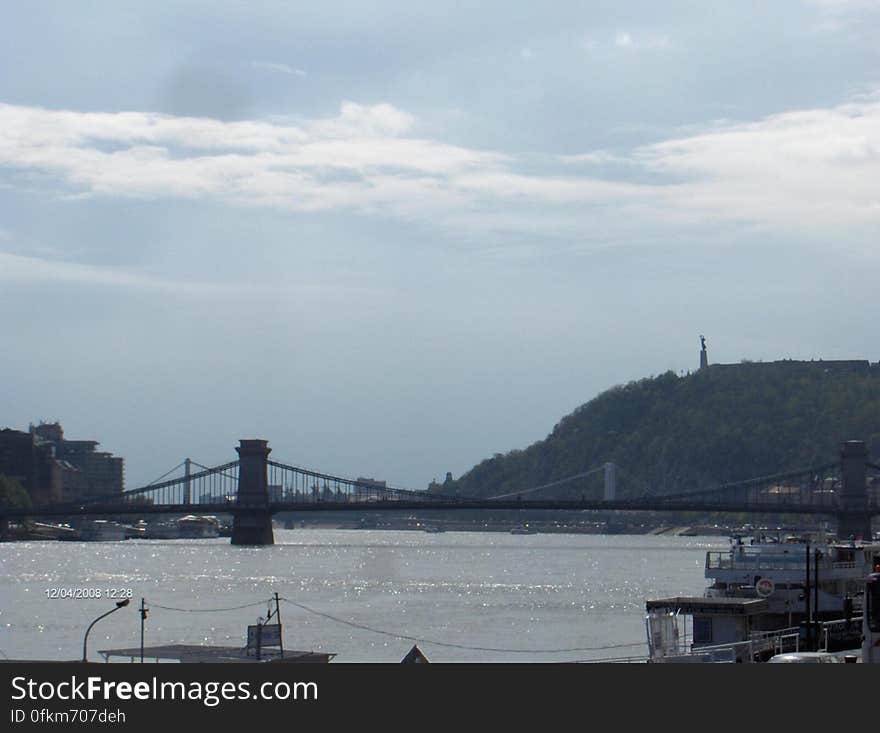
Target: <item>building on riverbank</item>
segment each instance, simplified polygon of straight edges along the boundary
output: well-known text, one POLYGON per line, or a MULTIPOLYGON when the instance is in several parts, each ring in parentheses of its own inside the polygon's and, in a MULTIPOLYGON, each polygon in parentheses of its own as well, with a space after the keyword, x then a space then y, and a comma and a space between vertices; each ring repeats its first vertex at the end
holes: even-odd
POLYGON ((62 501, 75 501, 88 496, 108 496, 121 494, 124 488, 124 459, 107 452, 96 451, 98 440, 65 440, 61 423, 41 423, 35 426, 31 424, 27 432, 6 428, 0 430, 0 473, 18 481, 28 493, 34 506, 62 501))
POLYGON ((31 433, 5 428, 0 431, 0 473, 18 482, 28 494, 32 504, 36 506, 60 501, 62 496, 62 465, 56 458, 52 446, 31 433))
POLYGON ((61 476, 62 496, 64 501, 76 501, 83 497, 106 496, 121 494, 124 488, 124 458, 114 456, 110 453, 96 450, 100 443, 94 440, 65 440, 63 429, 59 422, 48 423, 42 422, 38 425, 30 425, 30 433, 40 440, 52 446, 55 458, 60 462, 62 472, 61 476))

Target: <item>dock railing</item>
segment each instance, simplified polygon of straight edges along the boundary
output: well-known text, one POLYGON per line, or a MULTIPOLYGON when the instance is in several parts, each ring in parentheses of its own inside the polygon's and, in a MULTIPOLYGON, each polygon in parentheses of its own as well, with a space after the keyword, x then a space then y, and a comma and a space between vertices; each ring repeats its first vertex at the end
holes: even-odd
POLYGON ((752 632, 748 640, 712 645, 693 647, 682 653, 651 659, 652 662, 676 663, 691 662, 718 663, 744 663, 759 662, 776 654, 799 651, 800 639, 798 627, 791 627, 772 631, 752 632))
POLYGON ((776 654, 799 651, 800 641, 800 631, 798 627, 790 627, 780 630, 753 632, 749 635, 752 646, 753 660, 758 656, 765 655, 769 652, 776 654))
MULTIPOLYGON (((737 662, 744 663, 765 661, 774 655, 801 651, 802 630, 799 626, 770 631, 752 632, 748 640, 723 644, 694 647, 663 657, 651 658, 649 662, 660 663, 706 662, 704 663, 737 662)), ((818 626, 819 652, 831 652, 834 640, 848 630, 861 628, 862 616, 853 616, 850 620, 844 619, 822 622, 818 626)), ((614 661, 631 661, 623 658, 614 661)))
POLYGON ((839 619, 820 623, 820 630, 819 637, 821 644, 818 651, 825 652, 830 652, 831 643, 836 637, 840 637, 847 631, 854 629, 861 629, 863 622, 863 616, 855 616, 849 619, 839 619))

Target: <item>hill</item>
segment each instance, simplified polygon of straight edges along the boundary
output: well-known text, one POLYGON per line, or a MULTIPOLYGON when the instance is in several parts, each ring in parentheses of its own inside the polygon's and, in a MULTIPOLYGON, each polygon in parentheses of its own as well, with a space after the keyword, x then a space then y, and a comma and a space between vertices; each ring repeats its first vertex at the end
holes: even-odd
MULTIPOLYGON (((617 464, 617 497, 657 495, 687 491, 780 472, 803 469, 835 461, 844 440, 865 440, 875 458, 880 447, 880 365, 866 362, 781 362, 714 365, 683 377, 671 372, 609 389, 561 419, 546 438, 522 450, 516 450, 484 460, 458 479, 430 485, 429 490, 466 496, 488 497, 538 486, 587 471, 610 461, 617 464)), ((543 492, 541 497, 601 496, 602 472, 543 492)))

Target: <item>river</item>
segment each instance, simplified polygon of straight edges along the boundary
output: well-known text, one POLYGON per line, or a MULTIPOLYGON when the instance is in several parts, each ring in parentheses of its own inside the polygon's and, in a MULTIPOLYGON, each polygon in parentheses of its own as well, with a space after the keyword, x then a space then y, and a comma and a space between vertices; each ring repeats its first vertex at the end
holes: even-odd
POLYGON ((101 542, 13 542, 0 544, 0 654, 13 659, 80 659, 84 632, 91 621, 114 606, 114 600, 130 594, 130 604, 97 623, 88 639, 89 660, 100 661, 99 649, 139 646, 140 635, 139 602, 144 596, 149 610, 145 628, 145 644, 195 643, 236 646, 245 644, 246 626, 267 613, 265 600, 279 593, 285 648, 336 653, 335 662, 399 662, 416 641, 431 662, 563 662, 646 655, 644 612, 646 598, 702 594, 705 551, 727 547, 727 538, 568 534, 513 535, 499 532, 422 533, 413 531, 298 529, 275 531, 276 545, 262 548, 232 547, 228 539, 101 542), (68 595, 96 595, 100 590, 102 598, 73 598, 68 595))

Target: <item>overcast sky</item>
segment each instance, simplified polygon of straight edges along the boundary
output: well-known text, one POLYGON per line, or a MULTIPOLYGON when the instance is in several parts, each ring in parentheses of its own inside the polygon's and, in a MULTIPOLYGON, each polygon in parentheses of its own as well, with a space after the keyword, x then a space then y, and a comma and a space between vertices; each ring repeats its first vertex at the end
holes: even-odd
POLYGON ((208 466, 234 459, 239 438, 267 438, 277 460, 346 476, 371 476, 414 489, 545 437, 561 417, 614 384, 698 366, 699 334, 706 334, 710 361, 879 358, 877 291, 880 268, 880 0, 822 0, 695 2, 317 2, 40 2, 5 2, 0 33, 0 428, 58 419, 71 439, 92 439, 126 460, 127 488, 146 484, 188 456, 208 466))

